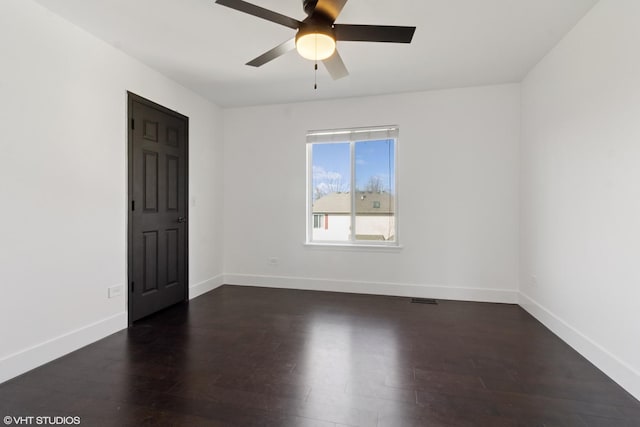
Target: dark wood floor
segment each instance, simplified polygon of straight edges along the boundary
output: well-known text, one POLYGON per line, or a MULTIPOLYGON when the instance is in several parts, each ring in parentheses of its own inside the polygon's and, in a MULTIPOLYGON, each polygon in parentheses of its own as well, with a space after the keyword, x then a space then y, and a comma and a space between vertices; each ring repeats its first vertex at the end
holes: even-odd
POLYGON ((640 426, 640 403, 516 305, 440 301, 438 305, 412 304, 405 298, 225 286, 183 305, 177 306, 139 322, 135 326, 0 385, 0 416, 80 416, 84 426, 194 425, 213 426, 581 426, 640 426))

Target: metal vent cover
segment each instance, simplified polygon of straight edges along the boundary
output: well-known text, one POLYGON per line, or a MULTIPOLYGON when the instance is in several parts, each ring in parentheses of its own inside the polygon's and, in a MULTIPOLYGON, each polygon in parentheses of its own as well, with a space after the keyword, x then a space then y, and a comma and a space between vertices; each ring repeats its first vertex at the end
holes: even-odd
POLYGON ((411 298, 411 303, 424 304, 428 304, 437 305, 438 303, 436 299, 428 298, 411 298))

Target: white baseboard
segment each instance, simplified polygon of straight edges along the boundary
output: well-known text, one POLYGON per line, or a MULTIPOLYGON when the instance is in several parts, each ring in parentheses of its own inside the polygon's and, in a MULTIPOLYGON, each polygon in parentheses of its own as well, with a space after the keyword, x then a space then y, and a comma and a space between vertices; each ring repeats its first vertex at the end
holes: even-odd
POLYGON ((223 276, 222 274, 190 286, 189 289, 189 298, 190 300, 200 296, 210 291, 215 289, 224 284, 223 276))
POLYGON ((10 379, 92 343, 121 330, 127 328, 127 312, 122 312, 117 314, 48 340, 0 359, 0 384, 10 379))
MULTIPOLYGON (((8 380, 99 340, 118 331, 127 328, 128 324, 127 312, 122 312, 46 341, 0 359, 0 383, 8 380)), ((189 287, 189 299, 195 298, 220 286, 224 283, 222 274, 189 287)))
MULTIPOLYGON (((189 298, 193 299, 224 284, 237 285, 369 294, 503 303, 518 303, 527 311, 640 401, 640 373, 556 315, 525 294, 510 290, 467 288, 408 284, 288 277, 260 275, 224 274, 214 277, 189 287, 189 298)), ((7 356, 0 360, 0 384, 6 381, 121 330, 127 328, 127 312, 122 312, 7 356)))
POLYGON ((396 283, 383 283, 360 281, 340 280, 260 275, 232 274, 224 274, 224 284, 236 285, 325 291, 382 295, 408 297, 417 297, 456 300, 501 303, 518 303, 518 292, 514 290, 488 289, 453 287, 396 283))
POLYGON ((632 367, 620 359, 593 340, 559 317, 524 293, 520 292, 519 305, 569 345, 637 399, 640 400, 640 373, 632 367))

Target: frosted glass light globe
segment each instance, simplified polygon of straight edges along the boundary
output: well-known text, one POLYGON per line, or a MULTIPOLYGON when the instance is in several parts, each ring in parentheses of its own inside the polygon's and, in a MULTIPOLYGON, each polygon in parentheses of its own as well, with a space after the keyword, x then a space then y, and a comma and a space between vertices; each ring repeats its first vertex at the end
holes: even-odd
POLYGON ((329 58, 335 52, 336 44, 335 40, 329 35, 321 33, 309 33, 298 36, 296 40, 296 47, 298 52, 303 58, 316 61, 317 60, 323 60, 329 58))

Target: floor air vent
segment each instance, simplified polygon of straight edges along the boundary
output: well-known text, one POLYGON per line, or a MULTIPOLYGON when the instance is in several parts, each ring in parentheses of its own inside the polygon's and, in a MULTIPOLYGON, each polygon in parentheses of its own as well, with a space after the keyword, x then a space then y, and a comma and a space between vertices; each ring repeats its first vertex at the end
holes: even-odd
POLYGON ((428 298, 411 298, 411 303, 424 304, 428 304, 437 305, 438 303, 436 299, 428 298))

